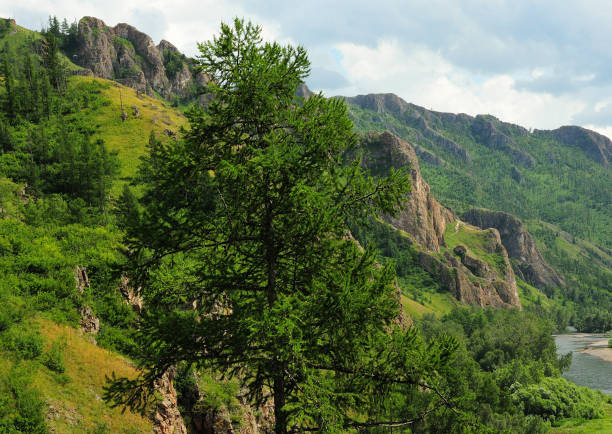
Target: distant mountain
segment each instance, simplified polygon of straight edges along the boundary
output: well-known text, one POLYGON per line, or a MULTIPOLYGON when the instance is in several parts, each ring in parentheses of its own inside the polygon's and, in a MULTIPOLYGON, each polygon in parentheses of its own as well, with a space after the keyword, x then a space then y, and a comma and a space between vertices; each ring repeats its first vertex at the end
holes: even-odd
POLYGON ((608 248, 612 247, 612 172, 609 165, 612 149, 612 142, 604 136, 580 127, 565 126, 552 131, 540 130, 530 131, 517 125, 503 122, 490 115, 473 116, 431 111, 407 102, 393 94, 371 94, 346 98, 357 130, 364 134, 371 130, 382 132, 388 130, 410 143, 414 148, 421 162, 423 174, 430 184, 433 192, 440 201, 460 213, 474 207, 481 207, 510 213, 524 219, 540 219, 557 225, 564 230, 582 238, 608 248))

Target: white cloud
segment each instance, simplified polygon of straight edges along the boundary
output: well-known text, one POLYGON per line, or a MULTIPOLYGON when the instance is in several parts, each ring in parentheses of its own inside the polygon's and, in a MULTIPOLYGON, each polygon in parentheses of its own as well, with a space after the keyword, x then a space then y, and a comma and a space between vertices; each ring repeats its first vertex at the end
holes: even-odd
POLYGON ((573 123, 599 125, 599 132, 612 130, 612 106, 597 105, 612 89, 609 71, 612 67, 609 45, 612 16, 612 6, 604 0, 593 2, 567 1, 572 6, 562 7, 551 0, 532 2, 525 1, 439 0, 389 1, 384 4, 350 0, 301 2, 282 0, 176 0, 172 2, 156 0, 0 0, 0 15, 16 18, 19 24, 35 30, 46 24, 49 13, 71 21, 89 15, 101 18, 109 25, 125 22, 135 25, 156 40, 167 39, 188 55, 197 55, 197 43, 210 39, 218 30, 220 21, 230 21, 236 16, 244 17, 262 25, 265 39, 304 45, 309 51, 317 85, 347 85, 343 88, 323 89, 330 95, 354 95, 360 93, 393 92, 410 102, 441 111, 493 114, 501 119, 528 127, 551 128, 573 123))
MULTIPOLYGON (((410 102, 439 111, 462 112, 474 115, 484 113, 492 114, 503 120, 520 124, 527 127, 555 128, 565 123, 575 114, 584 109, 584 104, 565 96, 558 96, 515 89, 515 78, 506 74, 493 75, 482 79, 452 64, 440 54, 422 46, 405 47, 395 40, 381 40, 374 48, 350 43, 339 44, 334 47, 342 53, 342 66, 351 85, 341 90, 349 95, 361 93, 381 93, 392 92, 410 102)), ((327 90, 332 93, 338 90, 327 90)))

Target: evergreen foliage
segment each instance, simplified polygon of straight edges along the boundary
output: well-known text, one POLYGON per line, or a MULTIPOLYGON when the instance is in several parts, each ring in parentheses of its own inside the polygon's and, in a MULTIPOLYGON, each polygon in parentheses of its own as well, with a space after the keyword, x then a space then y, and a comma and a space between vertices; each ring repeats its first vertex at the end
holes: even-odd
MULTIPOLYGON (((400 310, 390 267, 378 267, 373 249, 362 250, 347 233, 346 218, 361 220, 380 213, 394 213, 408 186, 408 174, 396 171, 377 182, 363 171, 358 160, 345 160, 358 144, 343 101, 314 96, 296 104, 295 91, 310 70, 304 49, 262 42, 259 28, 237 19, 232 27, 222 24, 220 36, 200 46, 202 70, 212 77, 208 90, 216 96, 206 112, 194 108, 189 114, 191 125, 184 140, 164 145, 152 139, 142 172, 144 184, 142 220, 127 228, 134 269, 149 309, 138 335, 142 353, 139 362, 146 371, 141 383, 115 381, 105 397, 117 404, 138 406, 147 386, 173 364, 183 360, 237 377, 253 402, 262 405, 268 398, 273 401, 276 433, 301 428, 332 431, 355 427, 383 426, 393 422, 378 412, 381 399, 392 393, 413 396, 423 389, 431 394, 455 347, 454 340, 442 337, 427 346, 415 329, 404 330, 392 324, 400 310), (175 309, 183 302, 193 306, 193 310, 175 309)), ((407 423, 426 414, 428 408, 415 406, 407 423)), ((431 406, 451 405, 436 394, 431 406)))

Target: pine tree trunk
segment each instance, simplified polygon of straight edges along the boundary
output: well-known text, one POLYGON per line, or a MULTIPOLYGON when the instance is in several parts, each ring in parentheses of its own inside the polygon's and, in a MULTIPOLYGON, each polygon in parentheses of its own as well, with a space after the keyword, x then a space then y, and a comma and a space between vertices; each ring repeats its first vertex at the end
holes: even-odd
POLYGON ((275 429, 275 434, 287 434, 287 415, 283 408, 285 404, 285 379, 283 373, 275 374, 273 387, 274 401, 275 429))

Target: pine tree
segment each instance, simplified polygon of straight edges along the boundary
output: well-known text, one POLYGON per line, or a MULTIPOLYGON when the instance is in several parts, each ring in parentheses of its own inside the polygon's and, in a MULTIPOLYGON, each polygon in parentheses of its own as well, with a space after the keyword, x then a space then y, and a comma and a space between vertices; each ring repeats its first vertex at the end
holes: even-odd
POLYGON ((16 123, 19 110, 19 104, 18 93, 16 88, 14 67, 15 63, 15 58, 7 41, 4 46, 2 61, 2 71, 4 85, 6 92, 6 111, 10 123, 16 123))
MULTIPOLYGON (((305 49, 262 42, 260 28, 236 19, 233 27, 222 23, 220 36, 200 46, 200 68, 211 77, 208 90, 216 97, 206 111, 194 108, 189 114, 190 126, 183 140, 162 144, 154 140, 140 174, 144 183, 143 210, 139 224, 127 229, 134 281, 141 285, 148 311, 140 330, 141 357, 139 362, 147 374, 138 380, 116 380, 107 390, 106 399, 117 405, 143 406, 153 381, 180 360, 237 377, 254 403, 273 401, 276 433, 286 433, 288 429, 333 430, 387 425, 391 421, 376 418, 382 402, 392 403, 392 394, 407 396, 431 388, 456 344, 449 338, 428 349, 414 329, 405 330, 394 324, 400 310, 391 267, 377 265, 375 251, 361 249, 347 232, 347 218, 359 221, 384 213, 394 214, 409 187, 408 173, 392 171, 389 176, 376 182, 353 157, 358 144, 344 101, 316 95, 296 102, 295 91, 310 71, 305 49), (179 308, 187 303, 193 310, 179 308)), ((425 408, 415 408, 415 417, 421 417, 425 408)))
POLYGON ((66 87, 67 82, 66 69, 61 57, 59 49, 60 42, 53 32, 47 32, 44 39, 42 47, 42 56, 43 64, 46 69, 50 84, 54 87, 58 94, 58 95, 62 95, 66 87))

